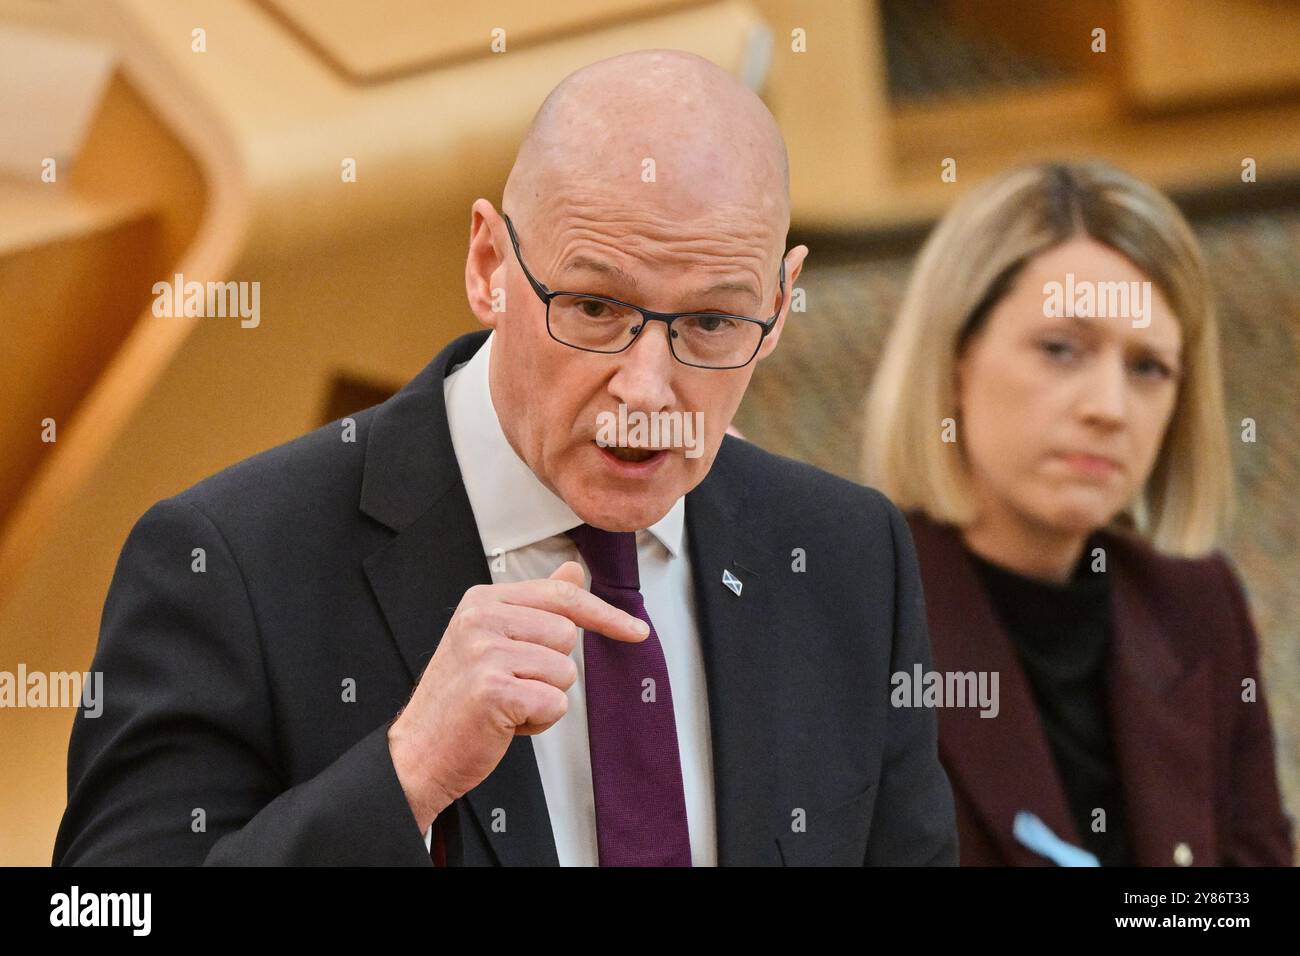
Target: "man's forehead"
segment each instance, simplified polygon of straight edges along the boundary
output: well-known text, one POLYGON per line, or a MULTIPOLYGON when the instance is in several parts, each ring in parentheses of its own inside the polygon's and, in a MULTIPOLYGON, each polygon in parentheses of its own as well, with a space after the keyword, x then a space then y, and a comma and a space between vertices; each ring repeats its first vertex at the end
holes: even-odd
POLYGON ((759 295, 751 276, 767 269, 772 256, 781 254, 775 229, 765 228, 751 216, 695 217, 679 220, 642 210, 592 215, 589 209, 557 220, 551 228, 540 228, 545 247, 539 250, 555 275, 599 277, 637 288, 640 274, 662 268, 679 269, 685 274, 707 275, 720 291, 751 291, 759 295))
POLYGON ((515 221, 528 220, 526 243, 554 274, 559 267, 624 279, 615 269, 576 260, 579 252, 602 264, 634 271, 628 255, 689 258, 689 247, 697 243, 710 259, 724 243, 733 247, 739 271, 774 271, 789 225, 788 174, 784 144, 768 108, 729 72, 699 56, 671 51, 642 51, 595 63, 569 76, 545 99, 521 146, 503 198, 515 221), (602 236, 614 253, 599 255, 602 236))
MULTIPOLYGON (((588 282, 598 279, 635 295, 644 289, 634 270, 624 269, 614 258, 583 252, 579 252, 564 258, 556 274, 565 286, 588 282)), ((724 260, 715 267, 724 270, 730 265, 735 274, 711 274, 710 270, 692 267, 689 260, 680 275, 681 281, 692 290, 691 294, 701 297, 720 294, 739 295, 756 302, 761 299, 761 290, 752 277, 752 269, 747 270, 739 263, 729 263, 724 260)))
MULTIPOLYGON (((785 237, 773 211, 762 204, 719 197, 714 203, 700 197, 675 201, 660 196, 648 197, 612 193, 608 196, 590 195, 575 201, 561 193, 534 204, 532 231, 550 247, 550 254, 575 257, 582 253, 623 252, 688 258, 694 254, 707 261, 720 255, 746 259, 765 256, 785 237)), ((606 261, 610 256, 592 255, 606 261)))

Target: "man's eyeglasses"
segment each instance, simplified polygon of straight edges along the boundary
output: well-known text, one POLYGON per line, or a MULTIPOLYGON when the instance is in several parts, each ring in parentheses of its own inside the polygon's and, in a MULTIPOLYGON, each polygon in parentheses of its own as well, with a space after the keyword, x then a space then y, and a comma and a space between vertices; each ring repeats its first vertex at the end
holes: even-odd
POLYGON ((743 367, 753 360, 766 336, 774 327, 784 305, 784 263, 782 259, 779 279, 781 298, 777 311, 766 320, 718 312, 659 313, 610 297, 568 291, 552 291, 534 277, 522 259, 517 238, 509 216, 503 214, 515 254, 532 288, 547 307, 547 329, 551 337, 562 344, 585 351, 613 354, 627 349, 651 320, 667 324, 670 349, 676 360, 690 366, 715 369, 731 369, 743 367))

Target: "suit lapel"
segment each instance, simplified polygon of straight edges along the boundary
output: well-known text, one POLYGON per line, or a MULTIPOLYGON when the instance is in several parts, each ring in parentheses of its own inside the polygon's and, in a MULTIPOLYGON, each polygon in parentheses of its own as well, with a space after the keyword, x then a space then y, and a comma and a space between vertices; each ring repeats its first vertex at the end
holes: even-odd
POLYGON ((1213 808, 1214 804, 1211 742, 1216 738, 1212 724, 1211 670, 1209 657, 1192 667, 1175 651, 1179 620, 1163 620, 1148 595, 1159 592, 1160 580, 1145 580, 1144 562, 1132 559, 1112 538, 1107 547, 1114 573, 1113 605, 1116 637, 1108 663, 1109 709, 1135 865, 1171 865, 1176 847, 1184 843, 1192 853, 1192 862, 1212 863, 1215 858, 1213 808))
POLYGON ((1057 835, 1077 846, 1081 844, 1029 683, 1012 645, 962 548, 958 531, 951 526, 936 524, 915 513, 908 515, 922 573, 935 670, 942 672, 998 672, 1000 713, 994 718, 981 717, 977 708, 938 708, 940 753, 956 787, 964 793, 1009 865, 1042 865, 1050 862, 1020 844, 1013 834, 1014 815, 1022 810, 1034 813, 1057 835))
MULTIPOLYGON (((396 536, 363 560, 365 572, 414 685, 422 674, 466 589, 492 581, 451 442, 443 394, 443 380, 453 366, 470 358, 487 337, 486 331, 457 338, 399 393, 379 407, 372 421, 367 444, 360 509, 396 532, 396 536)), ((449 840, 449 863, 498 863, 505 865, 558 865, 558 859, 531 738, 516 735, 495 771, 461 800, 471 813, 455 813, 458 833, 449 840)))
POLYGON ((783 753, 777 721, 795 722, 797 705, 781 687, 782 655, 790 652, 790 636, 801 633, 787 601, 780 600, 774 550, 761 547, 745 529, 742 476, 735 475, 727 437, 707 477, 686 498, 686 521, 702 652, 706 673, 713 758, 718 862, 720 866, 781 864, 773 822, 789 812, 777 806, 779 762, 783 753), (739 596, 722 582, 724 570, 741 583, 739 596))

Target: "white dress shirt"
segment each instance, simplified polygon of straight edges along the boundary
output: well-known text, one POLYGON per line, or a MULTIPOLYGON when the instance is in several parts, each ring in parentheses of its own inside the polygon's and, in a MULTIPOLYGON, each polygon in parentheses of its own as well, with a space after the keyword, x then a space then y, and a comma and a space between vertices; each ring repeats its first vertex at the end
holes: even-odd
MULTIPOLYGON (((472 359, 451 371, 443 385, 452 442, 494 584, 547 577, 567 559, 583 565, 589 585, 590 573, 566 531, 583 523, 567 504, 542 484, 508 443, 491 400, 488 372, 493 332, 472 359)), ((716 866, 716 837, 713 768, 706 684, 695 611, 690 560, 686 552, 684 520, 685 498, 681 497, 658 523, 636 533, 641 592, 664 651, 673 700, 693 866, 716 866)), ((579 676, 568 692, 568 713, 547 731, 531 737, 561 866, 597 866, 598 856, 583 666, 583 640, 578 640, 573 654, 579 676)), ((424 839, 430 844, 432 827, 424 839)))

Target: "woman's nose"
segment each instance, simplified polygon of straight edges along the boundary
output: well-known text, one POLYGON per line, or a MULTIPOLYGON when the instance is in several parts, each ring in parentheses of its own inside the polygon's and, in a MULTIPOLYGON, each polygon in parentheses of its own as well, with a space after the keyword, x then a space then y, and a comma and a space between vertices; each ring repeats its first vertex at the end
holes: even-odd
POLYGON ((1104 355, 1095 362, 1087 375, 1081 377, 1080 385, 1083 390, 1080 400, 1081 412, 1087 420, 1110 426, 1121 424, 1127 419, 1129 397, 1126 370, 1121 356, 1104 355))

